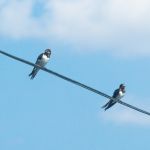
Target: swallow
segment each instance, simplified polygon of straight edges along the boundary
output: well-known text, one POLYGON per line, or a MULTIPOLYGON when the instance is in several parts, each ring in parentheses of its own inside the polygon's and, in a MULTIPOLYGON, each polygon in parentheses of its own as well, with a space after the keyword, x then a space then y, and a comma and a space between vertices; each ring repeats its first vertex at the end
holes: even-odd
MULTIPOLYGON (((40 66, 43 67, 47 64, 50 58, 51 52, 51 50, 50 49, 46 49, 43 54, 42 52, 38 57, 35 64, 40 66)), ((40 69, 36 67, 34 67, 32 71, 29 75, 30 79, 34 79, 34 78, 40 69)))
POLYGON ((125 94, 125 85, 124 84, 120 84, 119 88, 115 90, 112 97, 114 99, 110 99, 104 106, 101 107, 105 109, 105 111, 111 107, 119 101, 125 94))

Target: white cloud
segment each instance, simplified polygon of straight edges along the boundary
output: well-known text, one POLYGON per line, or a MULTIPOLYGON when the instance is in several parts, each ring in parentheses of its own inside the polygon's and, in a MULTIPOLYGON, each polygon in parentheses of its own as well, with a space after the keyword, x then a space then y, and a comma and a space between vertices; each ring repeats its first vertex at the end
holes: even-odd
POLYGON ((1 25, 0 26, 0 34, 6 36, 16 38, 33 37, 40 36, 41 32, 40 34, 41 31, 39 31, 40 27, 39 21, 31 17, 32 12, 33 2, 28 0, 24 1, 13 0, 15 1, 8 2, 4 5, 0 12, 1 25))
POLYGON ((133 125, 148 126, 150 125, 150 120, 149 116, 142 114, 139 113, 132 110, 124 109, 123 110, 115 111, 114 111, 110 113, 111 112, 106 112, 102 113, 101 118, 102 118, 107 121, 110 122, 111 122, 124 125, 133 125))
POLYGON ((109 0, 105 1, 101 0, 78 0, 74 1, 68 0, 43 0, 45 1, 38 0, 38 2, 44 4, 44 11, 41 16, 37 18, 32 15, 34 6, 36 2, 35 0, 21 0, 23 1, 15 0, 4 4, 4 0, 0 3, 0 7, 3 6, 0 12, 0 21, 1 19, 0 32, 1 36, 7 36, 20 39, 20 38, 24 38, 35 37, 44 38, 48 40, 52 38, 55 40, 65 40, 73 45, 75 48, 84 50, 90 49, 93 51, 94 49, 105 50, 112 52, 118 55, 123 55, 139 56, 143 55, 145 56, 150 55, 149 45, 150 29, 149 27, 150 23, 150 1, 146 0, 109 0))

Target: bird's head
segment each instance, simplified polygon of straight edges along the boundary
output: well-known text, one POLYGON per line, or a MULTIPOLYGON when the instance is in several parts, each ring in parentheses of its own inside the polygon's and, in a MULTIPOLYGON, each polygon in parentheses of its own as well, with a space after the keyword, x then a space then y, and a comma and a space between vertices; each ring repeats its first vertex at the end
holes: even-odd
POLYGON ((48 56, 46 57, 50 57, 51 53, 51 49, 46 49, 44 53, 46 55, 48 56))
POLYGON ((124 84, 120 84, 119 89, 123 92, 125 93, 125 85, 124 84))

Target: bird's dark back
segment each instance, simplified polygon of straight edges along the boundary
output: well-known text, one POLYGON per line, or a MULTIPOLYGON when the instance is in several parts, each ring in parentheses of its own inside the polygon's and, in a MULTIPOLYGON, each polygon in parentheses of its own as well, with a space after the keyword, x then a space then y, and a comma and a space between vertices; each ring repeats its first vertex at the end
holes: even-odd
POLYGON ((117 97, 119 93, 119 89, 116 89, 114 92, 112 97, 115 98, 117 97))

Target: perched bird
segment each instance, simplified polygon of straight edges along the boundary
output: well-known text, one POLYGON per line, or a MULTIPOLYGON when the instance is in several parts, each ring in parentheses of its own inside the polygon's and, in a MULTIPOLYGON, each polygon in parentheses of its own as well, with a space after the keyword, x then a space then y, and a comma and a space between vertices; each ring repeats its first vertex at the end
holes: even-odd
MULTIPOLYGON (((47 64, 50 58, 51 52, 51 50, 49 49, 47 49, 43 52, 45 53, 40 54, 37 59, 35 64, 40 66, 43 67, 47 64)), ((30 78, 31 76, 31 79, 35 79, 34 78, 40 69, 36 67, 34 67, 32 71, 29 75, 30 78)))
POLYGON ((124 84, 120 84, 119 88, 114 91, 112 98, 114 98, 114 100, 110 99, 104 106, 101 107, 105 109, 105 111, 111 107, 115 104, 124 96, 125 92, 125 85, 124 84))

